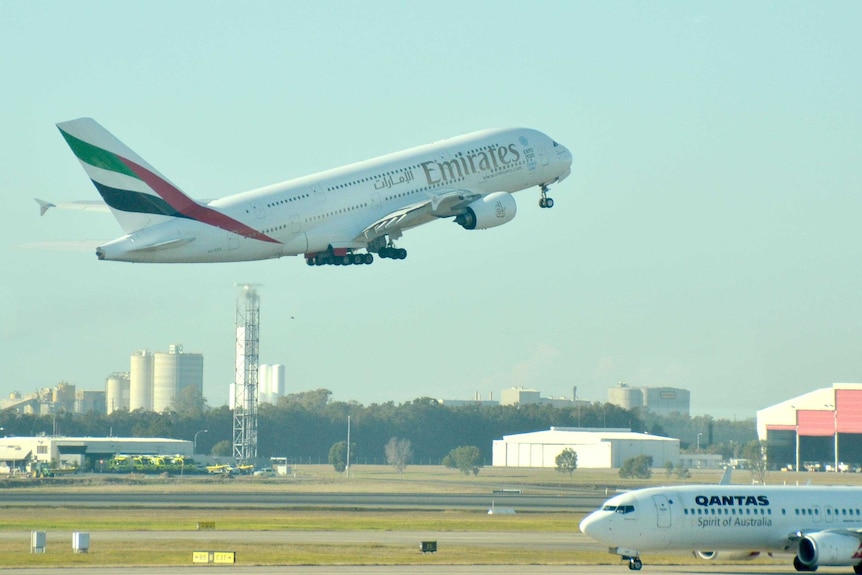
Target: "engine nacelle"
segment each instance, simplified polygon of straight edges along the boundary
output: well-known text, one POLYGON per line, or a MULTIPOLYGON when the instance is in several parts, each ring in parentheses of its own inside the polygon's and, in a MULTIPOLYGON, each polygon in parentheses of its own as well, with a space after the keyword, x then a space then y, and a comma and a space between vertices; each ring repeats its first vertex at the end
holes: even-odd
POLYGON ((756 559, 760 555, 760 551, 701 551, 694 551, 694 555, 700 559, 711 561, 715 560, 728 561, 744 561, 756 559))
POLYGON ((506 192, 495 192, 477 200, 468 205, 465 212, 455 217, 455 222, 468 230, 492 228, 509 222, 516 216, 517 207, 514 197, 506 192))
POLYGON ((858 537, 836 533, 824 532, 817 532, 803 537, 799 543, 798 558, 801 563, 809 567, 830 566, 853 566, 862 562, 862 543, 858 537))

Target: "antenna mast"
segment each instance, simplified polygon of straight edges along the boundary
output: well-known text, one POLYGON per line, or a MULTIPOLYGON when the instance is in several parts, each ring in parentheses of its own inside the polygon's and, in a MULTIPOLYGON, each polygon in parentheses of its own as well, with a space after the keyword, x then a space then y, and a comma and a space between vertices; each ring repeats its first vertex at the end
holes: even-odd
POLYGON ((234 388, 233 447, 234 458, 239 466, 254 461, 257 457, 258 425, 258 378, 259 332, 259 297, 255 288, 260 284, 237 284, 239 291, 236 308, 236 366, 234 388))

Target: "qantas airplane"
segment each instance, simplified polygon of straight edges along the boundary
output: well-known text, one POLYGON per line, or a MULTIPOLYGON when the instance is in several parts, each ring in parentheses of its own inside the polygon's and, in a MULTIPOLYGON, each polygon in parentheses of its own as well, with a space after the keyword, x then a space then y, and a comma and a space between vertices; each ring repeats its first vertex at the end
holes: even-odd
POLYGON ((489 229, 511 221, 517 212, 513 192, 533 187, 539 188, 541 208, 553 208, 554 200, 547 195, 549 186, 569 176, 573 156, 567 149, 539 131, 522 128, 481 131, 211 201, 194 201, 90 117, 56 124, 105 202, 53 204, 38 199, 43 214, 52 207, 111 210, 126 234, 95 249, 99 260, 160 263, 225 262, 268 259, 303 254, 309 266, 371 264, 375 258, 405 259, 407 252, 393 244, 406 230, 435 220, 450 218, 467 230, 489 229))
POLYGON ((623 493, 606 501, 602 508, 587 516, 580 524, 580 530, 590 537, 608 545, 609 551, 629 561, 629 569, 641 570, 640 552, 663 551, 692 551, 702 559, 752 560, 762 551, 795 553, 793 564, 797 571, 814 572, 819 566, 852 566, 854 573, 862 573, 862 487, 687 485, 683 486, 650 488, 623 493))

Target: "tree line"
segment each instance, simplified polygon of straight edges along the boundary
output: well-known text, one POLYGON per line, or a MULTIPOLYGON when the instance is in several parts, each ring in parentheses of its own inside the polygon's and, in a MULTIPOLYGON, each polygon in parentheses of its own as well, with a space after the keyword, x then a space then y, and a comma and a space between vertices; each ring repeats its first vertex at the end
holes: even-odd
MULTIPOLYGON (((484 464, 490 464, 492 441, 508 435, 557 427, 593 427, 630 428, 637 433, 649 431, 640 413, 610 404, 596 403, 578 408, 559 408, 548 405, 496 406, 469 405, 448 407, 428 397, 399 404, 391 402, 366 406, 358 403, 333 401, 329 390, 320 389, 284 396, 275 404, 260 404, 258 411, 258 454, 263 460, 273 456, 286 457, 297 462, 326 463, 332 446, 346 438, 347 418, 351 416, 351 462, 387 464, 386 446, 394 438, 410 441, 411 464, 440 464, 453 449, 462 446, 477 446, 484 464)), ((217 443, 232 440, 233 414, 226 406, 210 409, 200 395, 181 397, 176 409, 159 413, 144 411, 116 411, 108 415, 92 413, 83 416, 67 413, 40 416, 5 412, 0 414, 0 425, 5 435, 30 436, 34 435, 158 437, 192 440, 197 436, 197 453, 209 454, 217 443)), ((744 428, 740 435, 755 439, 754 422, 750 420, 734 427, 744 428)), ((652 420, 653 430, 661 432, 661 421, 652 420)))

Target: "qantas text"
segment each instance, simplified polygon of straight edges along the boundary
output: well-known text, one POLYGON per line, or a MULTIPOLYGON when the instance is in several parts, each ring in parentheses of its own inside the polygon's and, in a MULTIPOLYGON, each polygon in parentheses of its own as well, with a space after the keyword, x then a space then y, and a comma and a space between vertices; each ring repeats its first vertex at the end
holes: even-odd
POLYGON ((702 506, 768 506, 769 502, 767 496, 763 495, 755 496, 726 495, 719 496, 715 495, 711 496, 701 495, 695 496, 695 504, 702 506))

